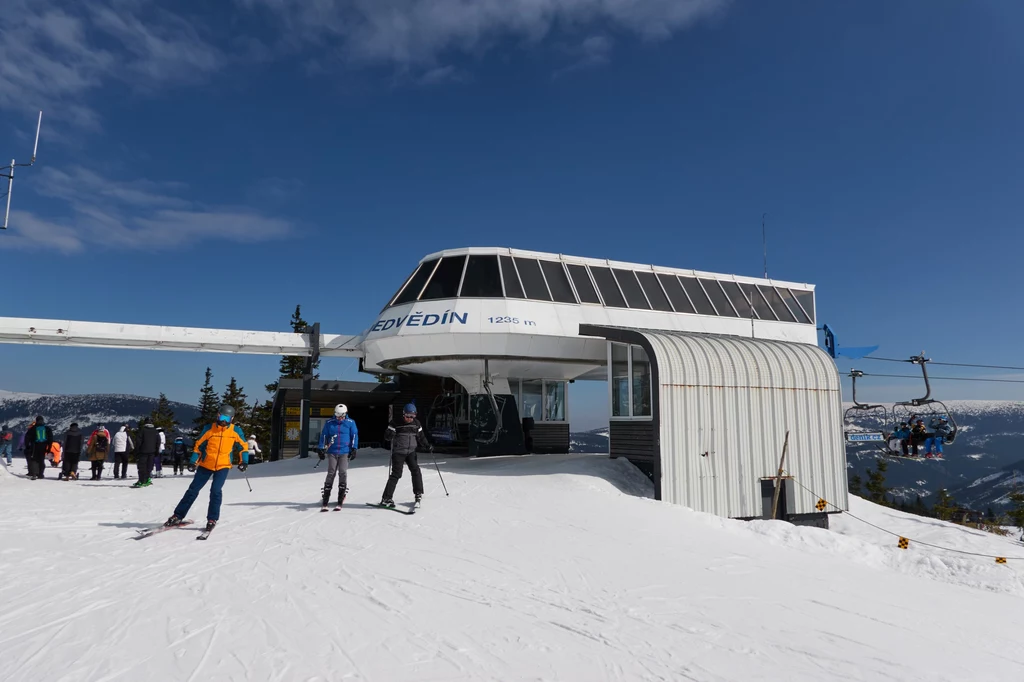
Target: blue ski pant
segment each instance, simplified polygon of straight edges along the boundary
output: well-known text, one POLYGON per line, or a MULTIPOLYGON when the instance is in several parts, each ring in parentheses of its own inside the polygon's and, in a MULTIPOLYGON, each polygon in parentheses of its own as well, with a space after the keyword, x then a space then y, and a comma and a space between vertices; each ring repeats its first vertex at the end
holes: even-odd
POLYGON ((939 454, 943 454, 943 447, 944 437, 940 436, 938 436, 927 439, 925 444, 926 448, 926 453, 931 454, 934 450, 939 454))
POLYGON ((5 458, 8 465, 12 464, 12 446, 10 442, 4 442, 0 444, 0 458, 5 458))
POLYGON ((174 515, 181 519, 185 517, 201 491, 208 481, 212 480, 207 520, 218 521, 222 499, 222 489, 230 470, 226 468, 214 471, 198 466, 191 484, 174 511, 174 515))

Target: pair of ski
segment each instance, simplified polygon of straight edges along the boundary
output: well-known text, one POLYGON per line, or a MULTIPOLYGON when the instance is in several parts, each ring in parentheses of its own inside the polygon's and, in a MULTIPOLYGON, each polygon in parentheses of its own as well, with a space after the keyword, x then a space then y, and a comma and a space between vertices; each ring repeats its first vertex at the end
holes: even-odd
POLYGON ((388 506, 377 503, 366 503, 367 506, 394 511, 406 515, 413 515, 421 507, 420 503, 416 502, 411 510, 406 510, 392 506, 388 506))
MULTIPOLYGON (((190 519, 184 519, 179 524, 171 526, 163 525, 146 529, 139 529, 139 535, 133 539, 139 540, 150 537, 168 530, 176 529, 191 525, 195 522, 190 519)), ((196 538, 198 540, 207 540, 213 529, 208 530, 204 529, 196 538)))

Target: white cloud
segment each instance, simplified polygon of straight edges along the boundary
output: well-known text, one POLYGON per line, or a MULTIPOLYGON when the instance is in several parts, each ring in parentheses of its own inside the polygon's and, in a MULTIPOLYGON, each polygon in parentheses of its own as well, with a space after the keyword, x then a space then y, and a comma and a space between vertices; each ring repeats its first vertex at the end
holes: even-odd
POLYGON ((239 243, 263 242, 283 238, 291 232, 292 226, 287 220, 262 214, 251 209, 227 206, 205 206, 174 195, 186 188, 179 183, 159 183, 148 181, 116 181, 105 178, 91 170, 76 167, 65 171, 44 168, 34 186, 36 193, 59 201, 69 209, 63 218, 45 218, 28 211, 12 211, 10 229, 0 237, 0 248, 18 250, 51 250, 65 255, 78 253, 90 248, 165 250, 195 245, 205 241, 225 241, 239 243))
POLYGON ((499 40, 512 38, 536 43, 557 30, 589 31, 598 26, 628 32, 646 39, 663 39, 724 8, 731 0, 236 0, 242 7, 267 9, 279 20, 285 41, 300 45, 335 46, 340 58, 353 63, 382 64, 429 72, 437 67, 440 56, 452 52, 478 54, 499 40))
POLYGON ((226 62, 226 56, 189 21, 162 8, 152 0, 93 0, 89 2, 69 2, 62 0, 4 0, 0 15, 0 108, 14 111, 51 110, 51 119, 71 122, 81 127, 96 128, 99 119, 93 109, 83 103, 84 95, 110 82, 126 83, 135 88, 150 89, 173 83, 187 83, 217 70, 226 62))

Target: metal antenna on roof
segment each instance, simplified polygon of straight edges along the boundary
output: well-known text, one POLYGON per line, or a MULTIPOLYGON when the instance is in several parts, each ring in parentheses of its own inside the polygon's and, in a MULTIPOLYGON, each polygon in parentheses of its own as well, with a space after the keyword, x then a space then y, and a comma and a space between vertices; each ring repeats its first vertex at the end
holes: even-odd
POLYGON ((32 157, 29 163, 17 164, 14 158, 6 168, 7 173, 0 173, 0 177, 4 177, 8 179, 8 187, 6 195, 6 202, 5 217, 0 229, 6 230, 9 222, 11 199, 14 175, 14 169, 17 167, 29 167, 34 165, 37 156, 38 144, 41 126, 42 110, 38 114, 37 129, 32 157))
POLYGON ((767 262, 766 234, 765 222, 765 218, 767 214, 765 211, 762 216, 762 237, 763 245, 764 279, 768 279, 767 262))

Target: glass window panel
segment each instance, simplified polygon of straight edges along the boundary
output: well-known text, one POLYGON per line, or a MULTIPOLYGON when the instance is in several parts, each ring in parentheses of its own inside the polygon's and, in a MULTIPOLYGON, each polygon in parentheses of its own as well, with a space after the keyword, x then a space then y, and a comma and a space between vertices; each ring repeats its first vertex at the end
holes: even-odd
POLYGON ((606 306, 623 308, 627 307, 624 299, 612 274, 610 269, 605 267, 595 267, 591 266, 590 270, 593 275, 606 306))
POLYGON ((812 323, 814 322, 815 315, 814 308, 814 293, 811 291, 793 289, 792 291, 806 313, 812 323))
POLYGON ((308 444, 311 451, 319 445, 319 439, 323 425, 325 420, 309 418, 309 435, 308 444))
POLYGON ((720 316, 738 317, 736 313, 718 282, 716 280, 700 279, 698 280, 712 301, 720 316))
POLYGON ((437 258, 422 264, 405 288, 395 301, 394 305, 406 303, 416 300, 425 283, 432 273, 437 262, 437 258))
POLYGON ((758 289, 768 302, 778 318, 782 321, 793 322, 797 321, 795 316, 789 310, 779 294, 773 287, 767 286, 759 286, 758 289))
POLYGON ((409 282, 416 274, 421 266, 417 266, 417 268, 411 275, 406 278, 401 286, 389 300, 389 301, 385 308, 389 307, 394 304, 395 300, 409 282))
POLYGON ((525 296, 514 265, 511 256, 500 256, 502 274, 506 297, 511 298, 524 299, 525 296))
POLYGON ((618 269, 612 269, 630 308, 643 309, 650 309, 651 307, 645 296, 633 271, 618 269))
POLYGON ((777 319, 772 310, 756 286, 752 284, 745 283, 741 283, 740 286, 747 298, 752 304, 758 317, 763 320, 773 320, 777 319))
POLYGON ((421 295, 420 300, 432 300, 456 297, 466 261, 466 256, 444 257, 421 295))
POLYGON ((662 273, 658 273, 657 277, 663 286, 676 312, 692 313, 696 312, 688 298, 676 276, 662 273))
POLYGON ((679 276, 679 279, 685 290, 696 309, 696 312, 703 315, 717 315, 717 314, 707 295, 695 278, 679 276))
POLYGON ((636 273, 651 305, 656 310, 673 312, 673 308, 661 287, 654 272, 641 271, 636 273))
POLYGON ((730 281, 721 281, 719 283, 732 303, 739 317, 746 318, 752 317, 752 309, 747 300, 746 296, 740 289, 737 283, 730 281))
POLYGON ((537 422, 543 421, 543 382, 540 380, 522 380, 522 398, 523 410, 522 417, 528 417, 532 418, 537 422))
POLYGON ((611 417, 630 417, 629 398, 629 385, 628 352, 627 345, 612 343, 611 348, 611 417))
POLYGON ((600 304, 600 299, 587 271, 586 267, 582 265, 566 264, 575 287, 581 303, 593 303, 600 304))
POLYGON ((461 297, 501 298, 503 296, 501 279, 498 266, 497 256, 481 255, 470 255, 467 264, 460 294, 461 297))
POLYGON ((559 381, 545 381, 545 421, 565 421, 565 410, 566 388, 565 382, 559 381))
POLYGON ((576 299, 571 286, 567 275, 561 262, 551 261, 539 261, 554 301, 565 303, 577 303, 576 299))
POLYGON ((632 416, 651 416, 651 369, 649 360, 645 351, 641 346, 630 346, 632 358, 632 416))
POLYGON ((522 412, 522 407, 520 399, 520 385, 519 380, 510 379, 509 381, 510 391, 521 419, 523 415, 522 412))
POLYGON ((793 294, 789 289, 781 287, 777 287, 777 290, 784 300, 788 305, 790 309, 797 318, 797 321, 803 323, 810 323, 811 321, 809 317, 803 312, 798 304, 796 299, 793 294))
POLYGON ((540 267, 537 261, 528 259, 514 258, 527 298, 535 300, 551 301, 551 298, 542 275, 540 267))

